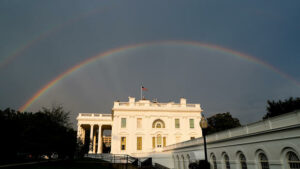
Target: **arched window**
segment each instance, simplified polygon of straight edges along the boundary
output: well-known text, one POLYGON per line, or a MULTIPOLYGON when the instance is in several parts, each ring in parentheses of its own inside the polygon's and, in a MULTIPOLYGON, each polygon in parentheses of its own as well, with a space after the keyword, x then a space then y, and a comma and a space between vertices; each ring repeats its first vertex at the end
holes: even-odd
POLYGON ((155 120, 152 124, 152 128, 165 128, 165 123, 160 119, 155 120))
POLYGON ((217 169, 217 165, 216 158, 214 154, 212 154, 211 157, 212 162, 213 166, 213 169, 217 169))
POLYGON ((186 166, 189 166, 190 162, 190 157, 188 153, 187 155, 187 159, 188 165, 186 166))
POLYGON ((230 169, 230 165, 229 158, 227 154, 225 154, 224 157, 225 167, 226 169, 230 169))
POLYGON ((184 156, 182 154, 182 157, 183 169, 186 169, 186 166, 184 156))
POLYGON ((180 162, 178 154, 177 156, 177 160, 178 164, 177 165, 177 169, 180 169, 180 162))
POLYGON ((258 157, 259 157, 259 160, 261 169, 269 169, 269 165, 267 156, 263 153, 260 153, 258 157))
POLYGON ((300 161, 298 157, 294 152, 290 151, 287 153, 287 158, 288 164, 290 168, 291 169, 300 169, 300 161))
POLYGON ((176 165, 176 158, 177 157, 173 156, 174 168, 176 169, 177 168, 176 165))
POLYGON ((247 165, 246 158, 242 152, 239 156, 240 163, 241 167, 241 169, 247 169, 247 165))

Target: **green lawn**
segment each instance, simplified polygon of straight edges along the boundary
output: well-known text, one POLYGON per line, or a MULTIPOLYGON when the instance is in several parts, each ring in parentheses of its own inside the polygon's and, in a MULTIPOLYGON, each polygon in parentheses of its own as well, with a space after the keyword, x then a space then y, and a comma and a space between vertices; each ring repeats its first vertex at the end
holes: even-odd
POLYGON ((7 169, 112 169, 114 168, 107 167, 99 160, 90 160, 86 159, 84 160, 65 161, 49 162, 41 163, 37 164, 33 164, 10 167, 4 167, 7 169))

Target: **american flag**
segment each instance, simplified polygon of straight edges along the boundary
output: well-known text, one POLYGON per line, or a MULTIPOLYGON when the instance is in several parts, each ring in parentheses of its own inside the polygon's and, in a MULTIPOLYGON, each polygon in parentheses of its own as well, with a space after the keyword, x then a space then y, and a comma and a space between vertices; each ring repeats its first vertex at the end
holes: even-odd
POLYGON ((148 91, 148 89, 143 86, 142 87, 143 92, 144 91, 148 91))

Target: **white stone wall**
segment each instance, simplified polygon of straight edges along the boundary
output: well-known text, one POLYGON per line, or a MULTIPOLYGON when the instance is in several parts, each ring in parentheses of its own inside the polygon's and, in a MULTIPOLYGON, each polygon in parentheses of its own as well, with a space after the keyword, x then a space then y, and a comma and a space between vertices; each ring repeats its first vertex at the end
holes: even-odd
MULTIPOLYGON (((262 152, 267 156, 270 169, 289 169, 286 156, 288 151, 293 151, 300 159, 300 111, 279 116, 245 126, 221 132, 207 136, 208 159, 212 165, 212 155, 216 156, 217 168, 221 169, 225 167, 224 156, 225 152, 229 156, 230 166, 231 169, 240 169, 241 167, 239 158, 239 154, 243 153, 246 158, 247 168, 250 169, 260 169, 260 162, 257 155, 262 152)), ((197 160, 204 159, 203 140, 204 139, 200 138, 195 140, 185 142, 169 146, 164 149, 164 153, 169 153, 173 159, 173 164, 170 163, 169 168, 187 169, 189 163, 197 160)))

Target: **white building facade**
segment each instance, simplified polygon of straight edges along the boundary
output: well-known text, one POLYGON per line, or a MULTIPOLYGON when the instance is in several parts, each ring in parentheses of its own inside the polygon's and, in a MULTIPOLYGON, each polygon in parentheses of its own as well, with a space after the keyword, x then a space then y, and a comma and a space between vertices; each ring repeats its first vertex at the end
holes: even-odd
MULTIPOLYGON (((207 136, 207 144, 208 160, 211 165, 211 169, 300 169, 300 111, 294 112, 275 117, 262 121, 236 128, 212 134, 207 136)), ((165 147, 161 155, 153 155, 155 162, 165 165, 169 168, 182 169, 188 169, 188 165, 192 162, 205 159, 204 158, 203 138, 199 138, 192 140, 183 142, 165 147), (161 156, 166 158, 164 160, 160 160, 161 156)))
POLYGON ((199 124, 202 110, 199 104, 187 104, 186 99, 181 98, 179 103, 170 102, 168 103, 161 103, 148 100, 142 100, 136 101, 135 98, 129 97, 129 102, 114 102, 111 115, 106 114, 84 113, 80 113, 77 118, 78 122, 78 136, 83 142, 86 140, 90 140, 90 148, 89 153, 102 153, 102 147, 103 129, 111 128, 112 132, 111 137, 111 154, 126 154, 137 157, 140 157, 152 152, 161 152, 163 148, 169 145, 201 137, 201 129, 198 124, 199 124), (86 131, 89 131, 89 139, 86 139, 86 131))

